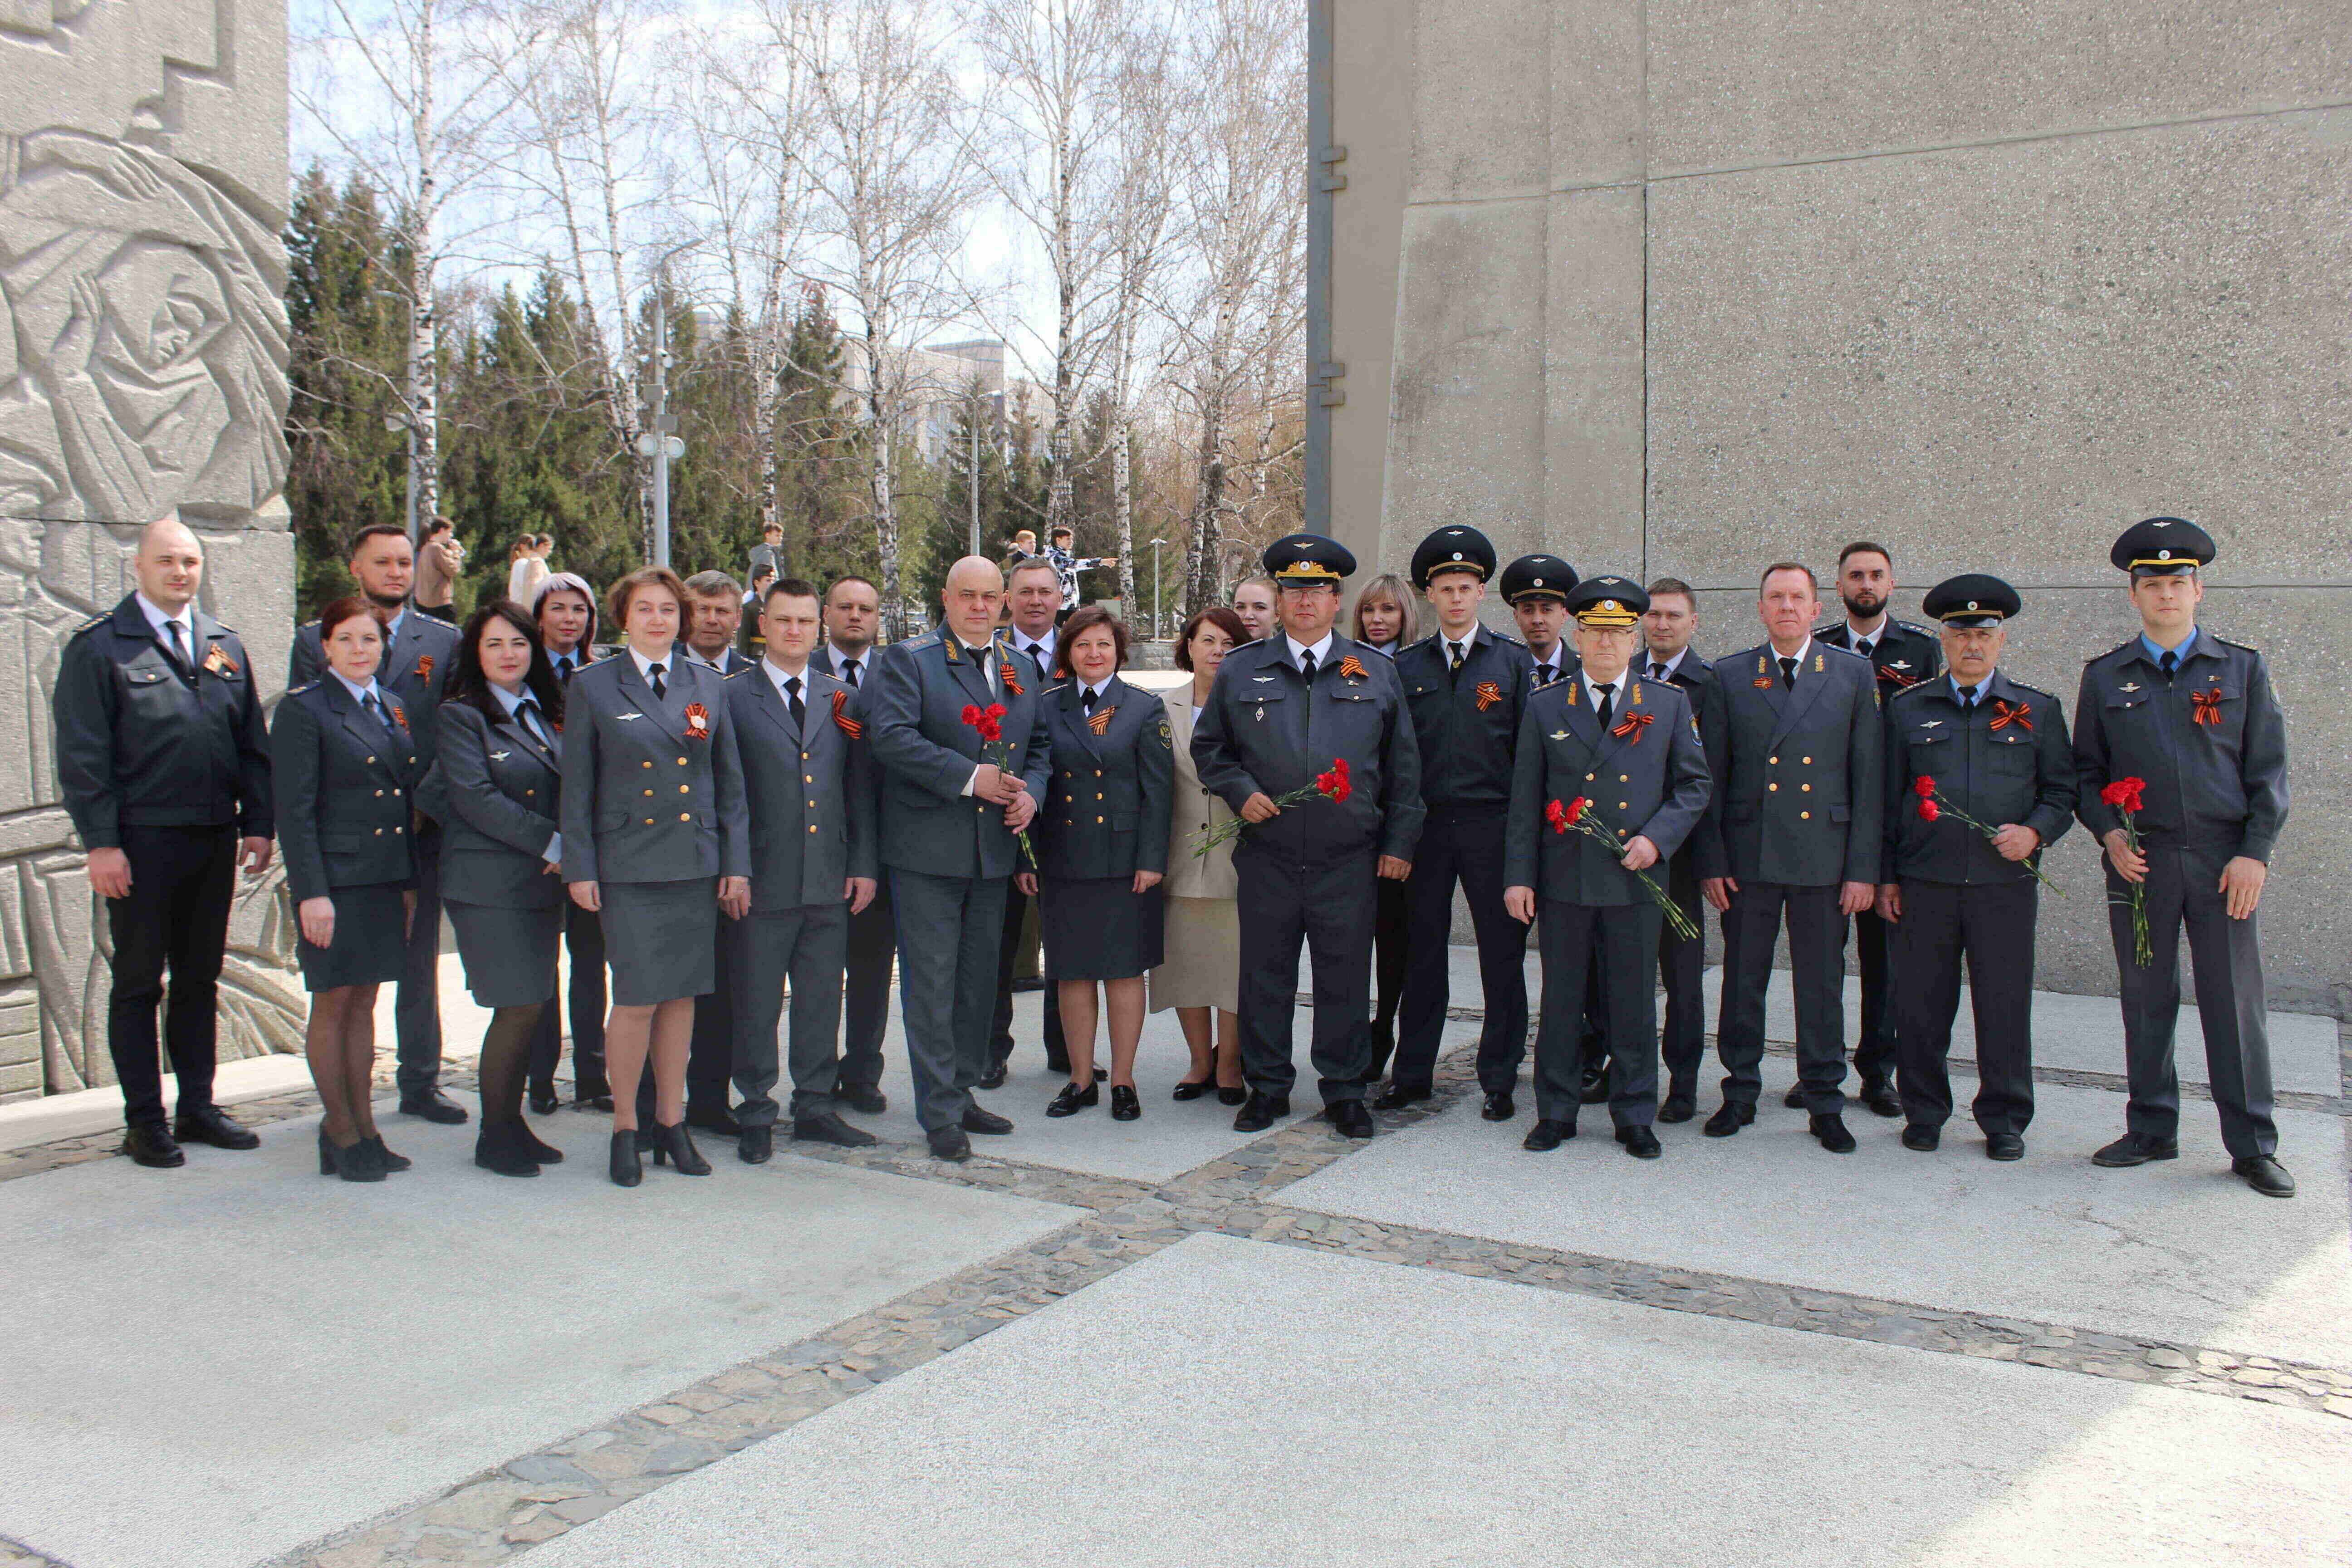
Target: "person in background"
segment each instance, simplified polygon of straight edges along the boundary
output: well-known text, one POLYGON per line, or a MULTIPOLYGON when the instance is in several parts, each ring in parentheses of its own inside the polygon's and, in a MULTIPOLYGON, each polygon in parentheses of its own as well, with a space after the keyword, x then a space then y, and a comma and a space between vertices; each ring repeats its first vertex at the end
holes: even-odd
POLYGON ((255 876, 269 865, 273 823, 268 750, 249 656, 236 635, 196 605, 205 563, 201 542, 173 511, 144 529, 131 566, 137 586, 109 613, 77 628, 62 651, 51 710, 62 802, 87 852, 90 888, 104 900, 112 959, 106 1035, 127 1121, 124 1152, 142 1167, 183 1166, 182 1141, 250 1151, 259 1140, 214 1104, 218 984, 239 861, 255 876), (162 1004, 163 1043, 176 1079, 177 1113, 166 1127, 156 1020, 162 1004))
MULTIPOLYGON (((1369 1024, 1371 1060, 1368 1088, 1387 1067, 1395 1046, 1394 1024, 1401 1000, 1407 963, 1409 897, 1406 882, 1378 879, 1374 916, 1374 997, 1369 1024)), ((1391 660, 1418 633, 1413 595, 1403 577, 1389 572, 1370 578, 1358 595, 1351 625, 1355 639, 1391 660)))
POLYGON ((778 579, 774 569, 762 565, 751 572, 751 587, 744 593, 741 602, 741 626, 737 638, 736 647, 748 660, 755 661, 759 651, 761 608, 768 590, 778 579))
POLYGON ((456 535, 453 521, 437 515, 431 520, 416 550, 414 603, 421 612, 446 621, 455 621, 454 591, 456 580, 462 573, 465 558, 464 547, 456 535))
MULTIPOLYGON (((402 702, 411 724, 420 778, 432 763, 440 694, 455 664, 459 631, 447 622, 414 608, 408 602, 415 574, 414 552, 402 528, 380 523, 362 529, 353 537, 346 563, 383 631, 387 648, 376 679, 402 702)), ((443 1124, 463 1123, 468 1113, 438 1088, 443 1047, 437 995, 439 947, 438 826, 428 817, 418 821, 412 848, 415 862, 415 918, 408 923, 408 952, 394 1001, 400 1113, 443 1124)), ((326 669, 318 622, 298 629, 289 658, 289 686, 319 680, 326 669)))
MULTIPOLYGON (((1008 573, 1006 598, 1011 620, 1003 638, 1033 667, 1038 689, 1052 683, 1058 660, 1060 577, 1048 561, 1034 556, 1015 562, 1008 573)), ((1021 961, 1033 901, 1018 879, 1007 890, 1003 942, 999 956, 997 997, 992 1026, 992 1061, 979 1086, 991 1090, 1004 1083, 1014 1046, 1013 1032, 1014 973, 1021 961)), ((1066 1074, 1070 1069, 1056 987, 1047 981, 1043 987, 1043 1044, 1048 1071, 1066 1074)))
POLYGON ((1038 554, 1035 531, 1029 529, 1024 529, 1016 531, 1008 546, 1009 562, 1017 563, 1021 560, 1034 557, 1038 554))
POLYGON ((1391 659, 1419 636, 1414 598, 1404 578, 1394 573, 1383 573, 1369 580, 1357 597, 1353 619, 1353 634, 1357 640, 1391 659))
POLYGON ((373 1120, 374 1005, 378 985, 403 977, 408 923, 416 916, 414 791, 423 768, 412 742, 413 721, 402 700, 377 682, 384 636, 367 602, 353 595, 329 604, 317 625, 328 673, 320 680, 289 689, 276 709, 271 736, 279 837, 299 923, 298 960, 311 1000, 304 1043, 310 1069, 325 1110, 318 1135, 320 1173, 353 1182, 375 1182, 412 1163, 386 1149, 373 1120))
POLYGON ((744 590, 737 581, 722 572, 705 571, 685 580, 688 601, 686 624, 681 639, 681 654, 726 677, 752 668, 752 663, 734 648, 744 615, 744 590))
MULTIPOLYGON (((608 1112, 613 1109, 604 1063, 604 1024, 607 1005, 603 931, 600 916, 566 899, 562 906, 565 956, 570 967, 565 1003, 574 1058, 574 1109, 608 1112)), ((534 608, 541 642, 560 688, 567 688, 575 672, 608 652, 595 645, 597 616, 593 590, 585 580, 571 573, 553 573, 541 583, 534 608)), ((532 1110, 551 1114, 560 1104, 553 1076, 559 1063, 565 1020, 552 1005, 542 1010, 532 1043, 527 1089, 532 1110)))
MULTIPOLYGON (((728 1105, 732 1071, 734 1030, 731 959, 735 945, 731 922, 720 921, 717 931, 712 990, 696 998, 687 1079, 687 1118, 689 1125, 725 1137, 739 1137, 742 1129, 728 1105)), ((679 656, 724 678, 754 668, 733 646, 742 619, 742 592, 738 582, 722 572, 706 571, 686 579, 687 619, 679 656)), ((653 1112, 650 1078, 640 1082, 640 1126, 653 1112)))
POLYGON ((1239 1020, 1240 939, 1232 842, 1221 842, 1202 856, 1193 853, 1194 838, 1234 819, 1231 808, 1201 784, 1191 752, 1191 737, 1224 657, 1248 637, 1237 615, 1223 606, 1210 606, 1187 618, 1173 653, 1177 668, 1191 672, 1191 681, 1165 692, 1160 699, 1171 731, 1174 766, 1163 938, 1163 961, 1148 977, 1150 1011, 1175 1010, 1192 1059, 1173 1092, 1176 1100, 1195 1100, 1214 1089, 1222 1104, 1237 1107, 1246 1100, 1240 1058, 1239 1020))
POLYGON ((1078 558, 1074 553, 1074 531, 1066 527, 1055 527, 1050 531, 1044 558, 1054 566, 1059 579, 1061 600, 1056 621, 1065 620, 1080 605, 1081 595, 1078 575, 1082 571, 1108 568, 1117 564, 1115 557, 1078 558))
POLYGON ((1232 607, 1245 627, 1248 641, 1259 641, 1273 634, 1277 625, 1276 604, 1276 588, 1273 579, 1263 573, 1244 578, 1234 587, 1232 597, 1232 607))
POLYGON ((705 666, 677 655, 675 639, 688 595, 668 568, 646 566, 614 584, 606 605, 628 639, 624 651, 579 673, 566 692, 568 720, 562 739, 562 871, 572 900, 604 916, 614 1003, 604 1031, 614 1105, 609 1173, 615 1184, 635 1186, 643 1180, 637 1152, 646 1146, 686 1175, 709 1174, 685 1125, 685 1089, 695 998, 712 987, 718 917, 741 918, 749 907, 750 844, 740 764, 722 679, 705 666), (636 1081, 649 1057, 656 1080, 655 1124, 640 1140, 636 1081))
POLYGON ((770 521, 761 526, 761 542, 751 548, 746 564, 747 574, 753 583, 755 591, 759 590, 761 571, 765 570, 771 581, 781 577, 785 565, 782 543, 783 531, 780 521, 770 521))
POLYGON ((539 587, 551 573, 546 558, 547 549, 541 544, 541 536, 527 533, 519 538, 510 555, 507 598, 518 604, 530 605, 535 601, 539 587))
POLYGON ((509 601, 493 601, 477 611, 462 631, 457 664, 439 714, 435 763, 418 791, 425 808, 443 823, 443 897, 474 1001, 493 1015, 482 1043, 478 1078, 482 1118, 473 1159, 478 1166, 509 1177, 530 1177, 563 1156, 530 1132, 522 1114, 525 1081, 541 1016, 554 995, 564 905, 559 816, 562 695, 529 614, 509 601))
POLYGON ((1053 766, 1035 835, 1037 868, 1015 876, 1024 892, 1040 899, 1047 978, 1061 993, 1062 1014, 1070 1023, 1070 1078, 1046 1111, 1056 1118, 1098 1103, 1093 1060, 1097 981, 1110 1047, 1111 1116, 1128 1121, 1141 1115, 1133 1070, 1145 1008, 1145 975, 1164 959, 1164 879, 1170 847, 1172 731, 1162 703, 1118 678, 1127 649, 1127 628, 1099 606, 1087 606, 1065 622, 1057 686, 1047 689, 1044 704, 1053 766))
MULTIPOLYGON (((1712 779, 1721 778, 1724 770, 1722 686, 1710 663, 1689 646, 1698 620, 1695 592, 1681 579, 1663 576, 1648 584, 1649 607, 1643 616, 1643 648, 1638 672, 1650 679, 1669 681, 1683 690, 1696 718, 1712 779)), ((1658 958, 1661 981, 1665 993, 1661 1053, 1667 1078, 1666 1092, 1656 1115, 1658 1122, 1681 1123, 1696 1114, 1698 1073, 1704 1058, 1706 1037, 1703 994, 1704 939, 1682 940, 1661 921, 1658 958)), ((1703 931, 1704 921, 1691 841, 1688 837, 1670 858, 1664 884, 1694 929, 1703 931)))
MULTIPOLYGON (((887 874, 878 878, 873 900, 850 915, 840 1065, 835 1092, 836 1100, 866 1115, 878 1115, 887 1109, 887 1096, 878 1088, 896 952, 895 921, 887 874)), ((852 574, 836 578, 826 589, 823 609, 824 636, 814 661, 851 692, 853 702, 871 672, 879 623, 878 588, 867 578, 852 574)))

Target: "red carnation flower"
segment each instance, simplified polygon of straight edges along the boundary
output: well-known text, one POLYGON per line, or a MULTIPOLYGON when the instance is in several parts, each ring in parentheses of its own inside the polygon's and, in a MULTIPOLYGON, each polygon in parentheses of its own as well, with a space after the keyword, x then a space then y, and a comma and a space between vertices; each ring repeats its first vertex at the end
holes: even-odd
POLYGON ((1918 815, 1923 821, 1935 822, 1940 815, 1940 810, 1936 799, 1922 796, 1917 805, 1918 815))
POLYGON ((1934 778, 1928 775, 1920 775, 1915 780, 1914 788, 1916 794, 1924 799, 1933 795, 1937 787, 1934 778))

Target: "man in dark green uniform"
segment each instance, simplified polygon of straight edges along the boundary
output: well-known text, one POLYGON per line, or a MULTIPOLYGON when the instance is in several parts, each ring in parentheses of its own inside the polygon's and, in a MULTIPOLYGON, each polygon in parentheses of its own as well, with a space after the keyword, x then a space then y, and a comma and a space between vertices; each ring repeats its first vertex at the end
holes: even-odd
POLYGON ((1972 995, 1979 1087, 1972 1110, 1992 1160, 2020 1159, 2033 1105, 2031 1011, 2039 886, 2035 872, 2041 851, 2071 827, 2075 800, 2074 764, 2061 703, 2053 695, 2017 683, 1998 668, 2009 620, 2022 608, 2018 592, 1998 577, 1975 573, 1948 579, 1926 595, 1923 609, 1944 626, 1940 644, 1949 675, 1904 688, 1889 700, 1884 858, 1877 902, 1904 984, 1895 1002, 1906 1147, 1933 1152, 1953 1108, 1947 1060, 1965 955, 1972 995))
POLYGON ((2077 815, 2106 847, 2112 932, 2118 957, 2130 1089, 2126 1134, 2093 1156, 2101 1166, 2128 1166, 2177 1157, 2179 1098, 2173 1052, 2179 998, 2178 947, 2186 928, 2212 1089, 2233 1172, 2265 1196, 2293 1196, 2295 1183, 2278 1163, 2256 910, 2288 804, 2285 723, 2262 654, 2199 628, 2194 616, 2204 590, 2199 570, 2217 553, 2207 531, 2185 520, 2157 516, 2128 528, 2111 551, 2142 623, 2139 636, 2084 667, 2074 740, 2080 774, 2077 815), (2118 810, 2101 792, 2126 778, 2141 781, 2136 847, 2118 810), (2151 955, 2139 961, 2132 897, 2143 897, 2151 955))
POLYGON ((1407 879, 1423 822, 1417 744, 1403 693, 1391 661, 1333 632, 1341 584, 1356 568, 1351 552, 1323 535, 1294 534, 1266 548, 1263 563, 1276 584, 1277 631, 1226 655, 1193 732, 1192 754, 1199 780, 1250 825, 1234 847, 1241 943, 1240 1026, 1250 1097, 1234 1121, 1236 1131, 1255 1132, 1287 1114, 1293 1083, 1292 1028, 1299 945, 1306 942, 1313 973, 1314 1019, 1311 1055, 1328 1121, 1346 1137, 1369 1138, 1374 1128, 1362 1097, 1372 1046, 1364 1024, 1370 984, 1375 878, 1407 879), (1339 761, 1349 765, 1347 799, 1316 797, 1277 807, 1275 797, 1309 787, 1339 761))

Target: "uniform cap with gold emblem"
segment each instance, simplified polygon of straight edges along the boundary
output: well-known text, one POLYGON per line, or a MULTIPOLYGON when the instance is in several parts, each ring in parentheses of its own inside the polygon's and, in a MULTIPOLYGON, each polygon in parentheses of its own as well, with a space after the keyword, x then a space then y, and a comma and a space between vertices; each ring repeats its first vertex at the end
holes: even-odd
POLYGON ((1628 578, 1613 575, 1601 575, 1583 580, 1567 598, 1568 610, 1581 626, 1599 627, 1629 627, 1636 625, 1648 607, 1648 595, 1640 584, 1628 578))
POLYGON ((1335 586, 1356 571, 1356 559, 1345 546, 1325 535, 1304 532, 1280 538, 1265 550, 1262 559, 1265 572, 1279 584, 1304 586, 1328 583, 1335 586))
POLYGON ((1477 529, 1451 524, 1433 531, 1422 542, 1411 560, 1410 574, 1413 586, 1426 590, 1434 576, 1455 571, 1470 572, 1483 582, 1493 576, 1496 555, 1490 542, 1477 529))
POLYGON ((1505 600, 1515 605, 1529 598, 1551 597, 1565 603, 1580 580, 1572 565, 1554 554, 1538 552, 1518 557, 1505 568, 1497 583, 1505 600))
POLYGON ((1984 574, 1965 574, 1947 579, 1926 594, 1921 604, 1926 616, 1951 628, 1988 628, 1997 626, 2021 611, 2021 597, 2012 586, 1998 577, 1984 574))
POLYGON ((2159 516, 2142 520, 2125 531, 2111 550, 2111 563, 2135 576, 2184 574, 2211 562, 2219 552, 2210 535, 2200 526, 2184 519, 2159 516))

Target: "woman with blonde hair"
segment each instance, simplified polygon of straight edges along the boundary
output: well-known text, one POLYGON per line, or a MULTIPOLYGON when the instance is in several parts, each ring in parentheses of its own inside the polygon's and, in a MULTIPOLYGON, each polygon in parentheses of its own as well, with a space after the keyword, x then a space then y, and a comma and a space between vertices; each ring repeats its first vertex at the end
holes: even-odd
POLYGON ((1391 572, 1371 578, 1360 593, 1354 610, 1353 637, 1393 660, 1400 650, 1413 641, 1418 629, 1414 605, 1419 596, 1410 592, 1403 577, 1391 572))
POLYGON ((1221 1103, 1238 1106, 1247 1099, 1240 1059, 1238 1009, 1240 954, 1236 879, 1229 840, 1202 856, 1193 855, 1194 837, 1233 819, 1233 811, 1200 783, 1190 754, 1192 728, 1225 655, 1250 639, 1243 620, 1234 610, 1212 605, 1185 620, 1176 644, 1174 660, 1192 679, 1160 696, 1172 741, 1174 764, 1162 961, 1148 976, 1150 1011, 1175 1010, 1192 1056, 1191 1067, 1172 1094, 1178 1101, 1197 1099, 1214 1089, 1221 1103))
MULTIPOLYGON (((1382 878, 1377 880, 1374 929, 1376 995, 1370 1022, 1374 1068, 1368 1081, 1376 1080, 1394 1048, 1394 1021, 1400 1002, 1407 952, 1407 881, 1382 878)), ((1386 572, 1368 581, 1358 595, 1352 621, 1354 637, 1393 661, 1400 651, 1412 643, 1419 630, 1414 607, 1419 596, 1411 591, 1403 576, 1386 572)))

